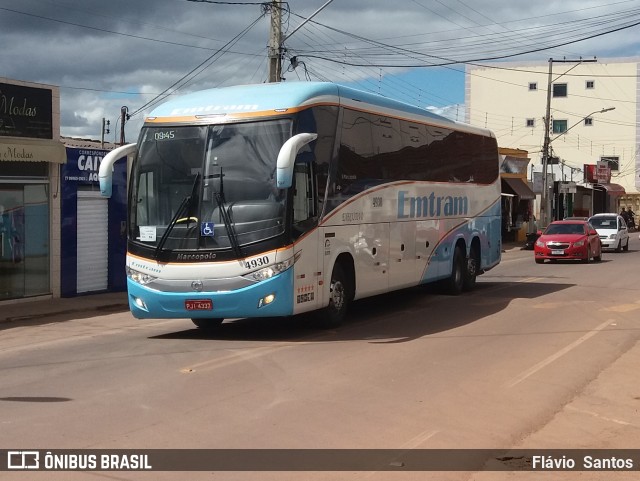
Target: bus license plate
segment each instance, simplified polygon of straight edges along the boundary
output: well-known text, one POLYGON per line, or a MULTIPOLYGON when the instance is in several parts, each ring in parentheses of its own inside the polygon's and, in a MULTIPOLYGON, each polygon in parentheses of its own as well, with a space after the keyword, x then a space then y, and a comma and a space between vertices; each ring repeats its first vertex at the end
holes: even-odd
POLYGON ((212 300, 208 299, 202 300, 185 300, 185 306, 186 310, 190 311, 201 310, 212 310, 213 306, 212 300))
POLYGON ((564 250, 552 250, 551 253, 553 255, 564 255, 564 250))

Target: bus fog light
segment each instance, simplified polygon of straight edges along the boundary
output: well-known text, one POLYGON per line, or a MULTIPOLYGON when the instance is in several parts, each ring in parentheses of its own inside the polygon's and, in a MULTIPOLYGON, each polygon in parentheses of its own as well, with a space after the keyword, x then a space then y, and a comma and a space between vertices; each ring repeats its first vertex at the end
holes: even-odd
POLYGON ((260 308, 272 303, 275 299, 275 294, 270 294, 260 299, 258 304, 258 308, 260 308))
POLYGON ((135 305, 141 309, 148 310, 146 304, 141 298, 135 297, 134 300, 135 305))

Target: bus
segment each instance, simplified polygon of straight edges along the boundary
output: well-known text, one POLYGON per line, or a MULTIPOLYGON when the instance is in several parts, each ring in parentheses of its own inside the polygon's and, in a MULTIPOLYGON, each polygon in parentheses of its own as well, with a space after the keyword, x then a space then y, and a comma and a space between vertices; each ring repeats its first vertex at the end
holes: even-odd
POLYGON ((420 108, 374 94, 327 82, 287 82, 212 89, 179 96, 154 109, 145 120, 137 143, 121 146, 103 158, 99 172, 102 195, 110 196, 112 163, 126 155, 130 161, 126 268, 130 309, 136 318, 190 318, 198 328, 213 328, 226 319, 289 316, 316 310, 324 326, 339 326, 354 300, 440 280, 452 295, 473 289, 477 276, 499 264, 501 256, 501 222, 499 160, 496 138, 490 131, 455 122, 420 108))

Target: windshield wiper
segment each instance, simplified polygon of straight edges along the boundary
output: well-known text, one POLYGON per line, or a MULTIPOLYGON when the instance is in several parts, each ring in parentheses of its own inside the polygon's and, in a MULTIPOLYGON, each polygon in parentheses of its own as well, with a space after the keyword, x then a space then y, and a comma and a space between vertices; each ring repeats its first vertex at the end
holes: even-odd
POLYGON ((207 177, 214 178, 220 177, 220 189, 213 189, 213 193, 220 210, 220 215, 226 228, 229 241, 236 257, 241 258, 243 254, 239 243, 237 237, 234 226, 231 220, 229 212, 226 207, 226 201, 224 196, 223 177, 222 167, 221 166, 219 174, 214 174, 207 177))
POLYGON ((196 194, 199 178, 200 180, 200 173, 196 173, 190 194, 186 196, 182 199, 181 203, 166 228, 156 247, 155 254, 156 258, 161 253, 170 233, 174 228, 183 212, 187 211, 187 218, 189 213, 192 202, 196 194))

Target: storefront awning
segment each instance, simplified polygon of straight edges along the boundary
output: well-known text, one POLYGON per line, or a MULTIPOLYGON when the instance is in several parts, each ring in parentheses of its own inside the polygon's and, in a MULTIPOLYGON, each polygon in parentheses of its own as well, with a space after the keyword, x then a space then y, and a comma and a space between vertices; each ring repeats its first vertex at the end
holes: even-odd
POLYGON ((601 184, 595 184, 594 187, 596 188, 600 187, 607 191, 608 195, 615 196, 621 196, 626 194, 625 188, 619 184, 611 183, 603 183, 601 184))
POLYGON ((61 164, 66 163, 66 150, 63 143, 51 140, 9 138, 4 138, 0 137, 0 161, 37 162, 49 162, 61 164))
POLYGON ((519 178, 513 178, 503 177, 502 180, 504 184, 503 185, 514 194, 518 196, 522 200, 530 200, 535 199, 536 195, 531 189, 524 181, 519 178))

